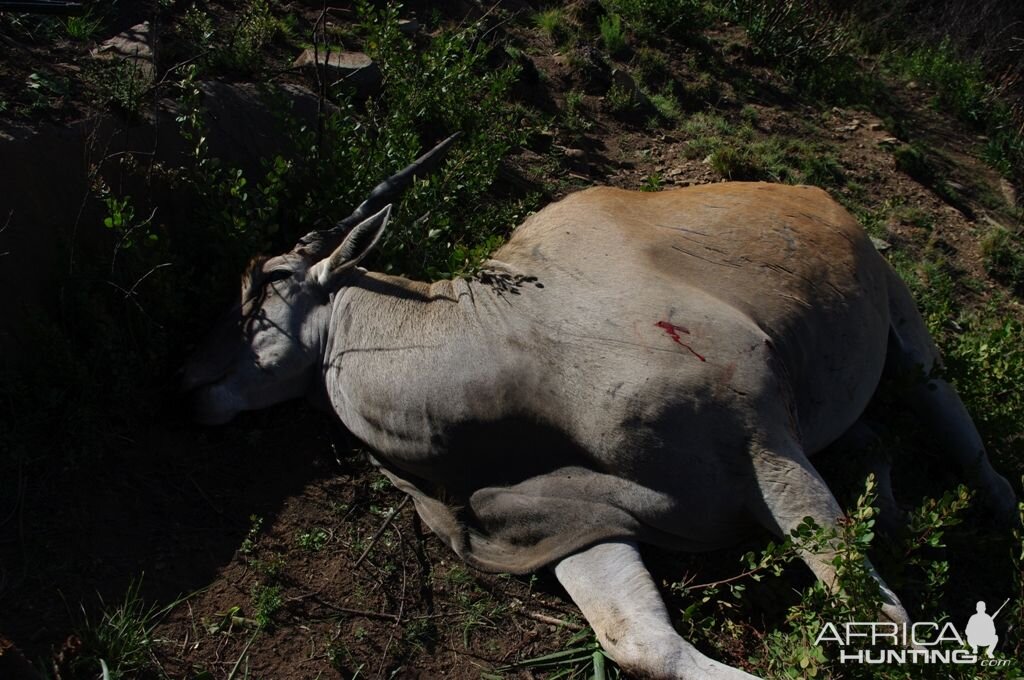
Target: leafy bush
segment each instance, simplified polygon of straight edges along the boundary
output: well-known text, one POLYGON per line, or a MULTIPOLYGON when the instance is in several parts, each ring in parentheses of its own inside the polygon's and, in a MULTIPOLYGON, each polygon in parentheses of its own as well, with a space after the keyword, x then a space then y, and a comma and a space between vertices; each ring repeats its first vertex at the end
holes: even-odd
POLYGON ((1024 325, 1019 320, 1002 318, 996 309, 989 309, 983 315, 972 314, 964 315, 958 320, 959 332, 951 333, 948 329, 940 335, 949 374, 977 424, 993 456, 1007 469, 1014 470, 1018 475, 1024 472, 1024 397, 1019 387, 1024 379, 1024 325))
MULTIPOLYGON (((99 223, 82 223, 80 230, 93 229, 105 235, 110 250, 74 258, 74 278, 65 285, 61 307, 20 331, 47 361, 24 361, 0 385, 4 400, 18 405, 9 421, 0 422, 0 447, 26 463, 58 455, 67 464, 90 461, 110 450, 138 424, 160 418, 162 393, 174 383, 173 373, 182 350, 202 334, 202 327, 218 313, 249 256, 289 249, 306 230, 326 227, 350 212, 374 185, 411 161, 439 138, 457 130, 465 132, 439 173, 418 183, 397 202, 391 228, 376 257, 376 267, 417 277, 450 276, 469 271, 500 243, 504 233, 520 221, 532 203, 525 199, 494 198, 488 195, 501 158, 527 134, 506 94, 516 72, 485 65, 487 46, 478 27, 440 34, 422 52, 398 29, 396 8, 360 8, 366 41, 383 71, 385 86, 379 96, 357 105, 340 93, 337 113, 325 116, 321 131, 301 124, 282 111, 283 129, 295 153, 266 160, 262 173, 247 174, 211 155, 203 122, 199 65, 192 63, 181 83, 180 128, 191 148, 184 166, 163 170, 190 213, 172 221, 173 212, 149 203, 149 196, 123 194, 103 184, 96 168, 93 202, 105 211, 99 223)), ((120 169, 126 175, 142 171, 125 158, 120 169)), ((267 37, 255 24, 250 35, 267 37)))
POLYGON ((732 5, 735 18, 744 26, 755 50, 769 61, 793 72, 803 72, 826 67, 850 52, 850 35, 844 21, 821 2, 799 2, 795 0, 733 0, 732 5))
POLYGON ((990 80, 980 59, 963 57, 960 51, 947 36, 941 43, 919 45, 907 51, 896 53, 890 60, 897 68, 908 76, 922 81, 935 90, 934 104, 938 108, 951 111, 962 120, 985 132, 989 138, 984 147, 985 159, 1005 176, 1012 178, 1024 172, 1024 134, 1010 107, 990 80))
POLYGON ((605 101, 612 112, 620 115, 631 111, 636 108, 638 103, 636 99, 634 91, 618 83, 613 83, 609 89, 605 96, 605 101))
POLYGON ((830 3, 819 0, 804 2, 796 0, 732 0, 730 17, 745 27, 754 52, 767 62, 778 67, 800 90, 838 102, 865 101, 871 97, 872 84, 864 79, 852 57, 852 33, 848 19, 834 10, 830 3))
POLYGON ((599 29, 603 45, 610 55, 614 56, 623 52, 626 47, 626 41, 621 19, 617 14, 605 15, 599 19, 599 29))
POLYGON ((1001 301, 995 298, 985 309, 963 310, 956 303, 956 280, 948 267, 935 260, 916 261, 898 250, 890 256, 890 262, 910 288, 932 335, 944 356, 946 377, 951 380, 966 405, 996 464, 1015 478, 1024 473, 1024 395, 1017 387, 1024 378, 1024 324, 999 312, 1001 301))
POLYGON ((245 0, 238 8, 236 21, 229 27, 219 29, 215 27, 213 18, 203 4, 193 4, 182 15, 176 26, 176 34, 184 49, 182 56, 187 58, 188 62, 200 64, 203 71, 212 70, 252 73, 258 70, 264 59, 264 48, 280 34, 287 34, 287 21, 278 18, 267 0, 245 0))
POLYGON ((251 71, 261 58, 260 51, 272 39, 279 29, 279 22, 275 17, 267 0, 247 0, 242 8, 239 20, 228 37, 224 49, 218 50, 218 59, 226 67, 243 71, 251 71))
POLYGON ((537 27, 557 45, 561 44, 567 41, 570 36, 570 29, 564 11, 559 7, 547 9, 539 12, 535 15, 534 20, 537 27))
POLYGON ((993 228, 983 239, 981 244, 985 267, 989 274, 995 279, 1014 289, 1020 295, 1024 295, 1024 246, 1020 237, 1002 228, 993 228))
POLYGON ((703 4, 697 0, 605 0, 603 3, 608 13, 620 16, 636 32, 646 39, 669 37, 684 38, 706 22, 703 4))
POLYGON ((661 51, 648 47, 641 47, 636 52, 634 63, 638 77, 645 86, 655 88, 663 86, 670 79, 670 66, 667 56, 661 51))
POLYGON ((377 11, 362 3, 360 9, 372 54, 381 65, 387 87, 368 107, 369 120, 378 121, 372 129, 361 122, 353 105, 331 120, 331 134, 348 145, 324 145, 342 158, 324 158, 317 172, 354 168, 358 171, 348 178, 336 178, 334 187, 347 191, 347 207, 353 207, 381 177, 401 168, 426 147, 419 131, 430 131, 434 140, 440 131, 464 133, 440 174, 415 186, 402 197, 393 216, 393 225, 382 242, 377 260, 385 269, 416 277, 452 276, 472 269, 496 246, 495 236, 510 229, 524 216, 530 201, 491 201, 485 197, 497 173, 499 162, 512 147, 524 144, 528 130, 518 122, 518 110, 509 105, 507 93, 517 74, 516 67, 490 68, 485 63, 487 46, 479 41, 484 32, 477 26, 436 36, 422 53, 398 28, 397 7, 377 11))
POLYGON ((926 150, 919 145, 913 144, 899 147, 894 152, 895 164, 897 168, 922 184, 931 185, 935 179, 935 171, 928 159, 926 150))
POLYGON ((909 52, 905 57, 904 67, 911 76, 924 81, 936 89, 936 104, 946 110, 950 110, 960 119, 978 124, 984 122, 993 94, 993 89, 987 82, 982 66, 979 61, 962 59, 948 38, 937 45, 921 46, 909 52))

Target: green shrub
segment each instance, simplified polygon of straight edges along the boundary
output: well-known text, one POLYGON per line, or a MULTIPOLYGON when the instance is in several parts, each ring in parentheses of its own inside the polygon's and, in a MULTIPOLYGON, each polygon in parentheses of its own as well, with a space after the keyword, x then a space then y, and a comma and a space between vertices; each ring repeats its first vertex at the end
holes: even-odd
POLYGON ((534 20, 537 27, 558 46, 564 43, 570 38, 570 29, 564 11, 559 7, 547 9, 539 12, 535 15, 534 20))
POLYGON ((663 119, 671 123, 677 123, 682 119, 683 113, 673 87, 669 85, 661 91, 655 94, 650 95, 649 99, 654 108, 663 119))
POLYGON ((101 105, 114 110, 130 119, 136 117, 141 110, 144 96, 152 83, 151 75, 132 60, 116 58, 90 65, 85 76, 96 85, 101 105))
POLYGON ((744 181, 761 179, 766 175, 766 169, 760 159, 754 155, 748 147, 742 146, 722 145, 713 151, 710 156, 710 166, 721 176, 731 180, 739 180, 744 181))
POLYGON ((614 83, 605 95, 605 101, 612 112, 621 115, 629 112, 635 109, 637 104, 634 94, 630 89, 617 83, 614 83))
POLYGON ((962 59, 948 38, 937 45, 920 46, 912 50, 904 58, 903 68, 913 77, 923 81, 936 90, 936 106, 951 111, 960 119, 977 124, 983 124, 986 118, 994 96, 993 88, 988 84, 983 67, 979 61, 962 59))
POLYGON ((227 40, 226 46, 218 52, 218 59, 226 67, 243 71, 250 71, 255 69, 262 57, 261 50, 275 35, 279 29, 279 22, 275 17, 267 0, 246 0, 239 14, 239 18, 227 40))
POLYGON ((727 179, 751 181, 757 180, 795 184, 809 184, 826 188, 840 186, 845 183, 845 174, 837 159, 827 146, 781 136, 770 136, 755 140, 753 130, 746 126, 742 126, 723 138, 712 138, 703 142, 709 150, 711 168, 727 179))
POLYGON ((648 47, 641 47, 636 52, 633 64, 640 81, 647 87, 656 89, 665 85, 670 77, 670 70, 668 58, 664 53, 656 49, 648 47))
POLYGON ((1002 228, 992 228, 981 242, 983 259, 987 272, 995 279, 1010 287, 1020 295, 1024 295, 1024 246, 1021 242, 1021 238, 1002 228))
POLYGON ((609 54, 613 56, 620 54, 626 49, 626 43, 625 34, 621 19, 618 15, 612 14, 603 16, 599 20, 599 29, 603 45, 609 54))
POLYGON ((333 123, 343 128, 351 126, 350 139, 360 140, 358 146, 349 143, 349 160, 362 168, 363 177, 340 185, 357 189, 348 196, 352 206, 388 171, 397 170, 425 148, 418 131, 460 130, 465 133, 451 153, 442 173, 414 186, 401 200, 392 219, 394 224, 382 243, 378 260, 386 269, 420 277, 452 276, 474 268, 496 244, 495 237, 515 226, 528 209, 528 202, 515 200, 495 201, 485 198, 495 178, 501 160, 511 148, 524 143, 528 130, 519 122, 518 111, 509 104, 508 91, 517 74, 515 67, 492 69, 485 62, 487 46, 478 41, 484 29, 477 25, 436 36, 425 51, 414 51, 412 42, 397 29, 397 11, 393 8, 380 13, 361 4, 365 28, 388 85, 371 108, 380 127, 372 132, 343 114, 333 123))
POLYGON ((999 308, 1006 303, 995 298, 986 308, 962 311, 956 301, 957 282, 949 268, 934 260, 915 261, 899 251, 890 255, 890 262, 908 285, 944 358, 946 377, 952 381, 971 414, 994 460, 1014 479, 1024 473, 1024 393, 1018 387, 1024 379, 1024 324, 1019 319, 1009 318, 999 308))
POLYGON ((894 151, 895 164, 898 169, 925 186, 932 186, 936 180, 936 171, 928 157, 928 151, 921 145, 915 143, 898 147, 894 151))
MULTIPOLYGON (((587 117, 582 92, 577 90, 572 90, 566 93, 564 112, 564 122, 568 129, 578 132, 589 130, 593 125, 592 121, 587 117)), ((616 105, 623 105, 628 97, 633 96, 622 88, 618 88, 613 95, 616 105)))
POLYGON ((697 0, 604 0, 603 4, 608 13, 620 16, 634 31, 647 40, 666 37, 683 38, 690 35, 706 21, 703 4, 697 0))
POLYGON ((210 49, 216 32, 214 26, 213 21, 209 14, 200 9, 195 4, 186 10, 177 26, 178 33, 192 52, 200 54, 210 49))
POLYGON ((1019 477, 1024 471, 1024 394, 1019 387, 1024 382, 1024 325, 1018 319, 1007 319, 994 307, 981 314, 964 314, 957 320, 958 332, 952 332, 946 327, 939 336, 949 374, 978 426, 994 459, 1013 476, 1019 477))
POLYGON ((993 85, 980 60, 961 56, 961 51, 947 38, 938 44, 919 45, 905 52, 894 53, 889 62, 907 76, 922 81, 935 90, 934 104, 937 108, 950 111, 960 119, 985 132, 988 138, 983 151, 986 160, 1006 177, 1013 178, 1024 174, 1024 139, 1019 122, 1008 103, 1000 97, 997 88, 993 85))
POLYGON ((269 586, 264 584, 256 584, 253 588, 251 594, 251 603, 253 611, 253 618, 260 629, 272 628, 274 624, 274 615, 284 607, 284 601, 282 593, 282 587, 278 585, 269 586))
POLYGON ((64 25, 68 37, 74 40, 87 41, 92 39, 102 29, 104 21, 103 16, 92 11, 88 11, 84 14, 79 16, 70 16, 64 20, 64 25))
POLYGON ((868 88, 851 56, 852 34, 847 18, 833 10, 829 3, 818 0, 803 2, 799 0, 732 0, 730 16, 745 28, 754 52, 769 63, 776 66, 804 91, 839 101, 861 101, 868 95, 863 91, 868 88))
POLYGON ((245 0, 238 8, 235 23, 219 30, 215 27, 213 17, 203 8, 204 4, 192 4, 182 15, 176 26, 176 32, 185 47, 189 63, 200 64, 204 70, 232 71, 246 74, 256 72, 264 60, 264 48, 279 34, 286 34, 289 28, 288 20, 277 18, 268 0, 245 0))

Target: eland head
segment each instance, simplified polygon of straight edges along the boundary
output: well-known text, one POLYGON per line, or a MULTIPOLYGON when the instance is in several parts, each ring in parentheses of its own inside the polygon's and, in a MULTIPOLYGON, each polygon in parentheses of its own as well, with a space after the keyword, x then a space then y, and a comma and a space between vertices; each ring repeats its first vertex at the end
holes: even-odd
POLYGON ((223 424, 242 411, 259 409, 307 394, 319 370, 330 312, 329 301, 378 242, 391 217, 391 201, 412 183, 414 178, 434 170, 457 137, 455 133, 390 178, 379 184, 353 213, 329 229, 307 233, 288 254, 254 258, 243 273, 238 299, 216 324, 213 331, 187 361, 183 370, 182 389, 192 395, 195 419, 204 424, 223 424))

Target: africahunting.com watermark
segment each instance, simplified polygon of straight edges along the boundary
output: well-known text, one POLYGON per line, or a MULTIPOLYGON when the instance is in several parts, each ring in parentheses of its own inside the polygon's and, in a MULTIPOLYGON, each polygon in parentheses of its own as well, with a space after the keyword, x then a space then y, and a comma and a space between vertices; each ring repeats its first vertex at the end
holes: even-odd
POLYGON ((961 631, 951 622, 918 622, 910 624, 899 624, 892 622, 865 622, 825 623, 817 634, 815 645, 833 644, 839 645, 839 663, 886 664, 973 664, 989 667, 1009 666, 1012 660, 996 658, 995 653, 999 640, 994 620, 1010 600, 1006 600, 992 615, 987 613, 986 602, 977 602, 976 610, 961 631))

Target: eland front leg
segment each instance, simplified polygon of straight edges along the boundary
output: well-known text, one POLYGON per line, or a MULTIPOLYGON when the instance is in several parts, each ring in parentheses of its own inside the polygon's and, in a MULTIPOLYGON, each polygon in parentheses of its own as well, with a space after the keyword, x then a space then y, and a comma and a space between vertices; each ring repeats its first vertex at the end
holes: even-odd
POLYGON ((594 630, 605 652, 625 670, 639 677, 672 680, 756 680, 755 676, 707 658, 676 633, 671 623, 664 603, 650 574, 645 567, 635 543, 624 541, 608 541, 562 559, 554 568, 555 574, 594 630))
MULTIPOLYGON (((782 537, 787 537, 809 517, 821 528, 836 530, 843 517, 842 509, 820 475, 807 458, 798 444, 785 438, 777 446, 757 446, 752 454, 753 469, 759 493, 759 502, 754 506, 755 514, 765 527, 782 537)), ((834 561, 838 552, 827 544, 814 550, 802 549, 801 557, 818 579, 834 591, 840 590, 834 561)), ((908 614, 891 589, 887 586, 868 561, 864 558, 872 575, 878 584, 882 601, 880 613, 883 619, 899 624, 910 623, 908 614)))

